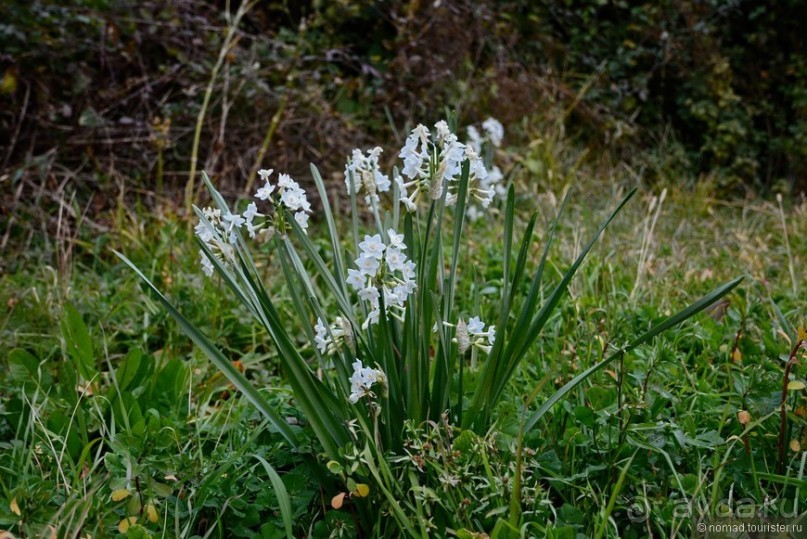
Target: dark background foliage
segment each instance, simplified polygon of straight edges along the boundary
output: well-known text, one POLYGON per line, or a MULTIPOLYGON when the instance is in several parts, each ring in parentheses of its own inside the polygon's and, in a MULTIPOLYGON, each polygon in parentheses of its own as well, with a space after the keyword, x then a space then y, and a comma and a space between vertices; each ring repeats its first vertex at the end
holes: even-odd
MULTIPOLYGON (((418 122, 435 122, 449 106, 458 109, 465 123, 494 115, 506 123, 513 143, 527 125, 562 125, 583 144, 593 145, 629 162, 661 143, 673 143, 682 177, 712 176, 728 189, 803 189, 807 172, 807 66, 802 26, 807 17, 807 6, 798 0, 629 2, 600 0, 383 2, 345 1, 259 2, 248 11, 216 79, 201 135, 199 166, 236 188, 258 164, 303 174, 312 160, 326 171, 338 171, 351 147, 400 142, 402 130, 418 122), (278 128, 271 133, 264 164, 254 161, 275 115, 278 128)), ((98 191, 88 209, 102 208, 120 192, 174 192, 186 183, 196 119, 232 13, 239 7, 222 2, 93 0, 63 2, 10 0, 0 5, 0 167, 6 207, 71 184, 80 195, 98 191)))

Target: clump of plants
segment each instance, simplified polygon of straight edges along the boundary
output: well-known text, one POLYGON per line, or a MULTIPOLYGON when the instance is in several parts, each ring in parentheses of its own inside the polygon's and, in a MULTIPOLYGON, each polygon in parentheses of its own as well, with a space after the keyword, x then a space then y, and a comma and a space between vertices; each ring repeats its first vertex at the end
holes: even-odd
MULTIPOLYGON (((604 355, 601 361, 580 372, 544 400, 538 387, 522 411, 515 469, 493 475, 485 455, 494 449, 498 407, 508 384, 541 335, 582 263, 606 227, 636 192, 632 190, 610 214, 557 283, 544 278, 550 248, 566 200, 543 237, 543 247, 537 267, 529 267, 538 215, 533 213, 520 238, 515 239, 515 190, 492 163, 503 136, 503 126, 491 118, 481 128, 470 130, 468 143, 460 142, 454 117, 430 127, 415 126, 399 153, 401 169, 381 170, 381 148, 353 151, 345 166, 345 187, 350 203, 350 219, 343 223, 334 216, 320 172, 312 164, 311 173, 323 208, 315 216, 330 244, 328 250, 309 236, 309 218, 315 213, 302 186, 288 175, 261 170, 262 185, 244 209, 229 204, 204 175, 214 206, 196 210, 201 264, 206 275, 218 278, 271 337, 294 398, 321 447, 312 449, 301 442, 300 431, 269 404, 264 394, 127 259, 120 255, 140 276, 192 340, 267 419, 293 449, 311 456, 308 461, 333 497, 324 522, 332 522, 329 533, 422 536, 454 530, 482 532, 496 528, 516 531, 524 519, 537 518, 533 505, 538 484, 527 476, 520 457, 530 454, 524 442, 542 417, 584 380, 662 332, 698 313, 732 290, 741 279, 733 280, 604 355), (472 247, 464 236, 468 219, 493 218, 491 207, 500 207, 503 220, 501 284, 494 300, 481 300, 473 268, 460 266, 460 260, 473 259, 472 247), (269 263, 273 277, 285 279, 295 318, 282 317, 263 280, 269 263), (428 469, 457 492, 457 500, 437 500, 417 477, 428 469), (473 492, 480 482, 487 481, 489 496, 484 506, 459 493, 473 492), (514 486, 489 481, 477 473, 482 468, 491 477, 509 477, 514 486), (491 504, 501 504, 502 511, 491 511, 491 504), (300 333, 309 346, 300 346, 300 333)), ((292 535, 291 511, 281 481, 271 473, 287 534, 292 535)))

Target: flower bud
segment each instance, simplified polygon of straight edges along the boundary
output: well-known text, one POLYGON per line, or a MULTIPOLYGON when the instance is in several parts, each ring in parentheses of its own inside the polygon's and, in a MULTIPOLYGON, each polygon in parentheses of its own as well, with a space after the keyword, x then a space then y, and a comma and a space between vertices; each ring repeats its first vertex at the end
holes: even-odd
POLYGON ((337 317, 336 322, 342 330, 343 334, 343 338, 346 345, 353 351, 355 347, 355 340, 353 331, 350 322, 346 319, 341 317, 337 317))
POLYGON ((467 325, 464 320, 460 319, 456 326, 456 339, 458 347, 460 354, 464 354, 470 347, 471 343, 470 342, 467 325))
POLYGON ((445 161, 443 162, 438 169, 430 183, 429 190, 429 195, 431 200, 437 200, 441 198, 443 193, 443 177, 445 173, 446 167, 445 161))

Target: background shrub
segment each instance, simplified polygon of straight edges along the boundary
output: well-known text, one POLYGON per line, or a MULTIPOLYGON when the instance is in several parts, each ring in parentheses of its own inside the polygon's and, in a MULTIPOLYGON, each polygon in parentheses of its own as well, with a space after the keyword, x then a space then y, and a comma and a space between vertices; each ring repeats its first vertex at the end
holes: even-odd
MULTIPOLYGON (((213 97, 202 126, 200 165, 225 184, 240 185, 253 169, 263 141, 268 141, 266 158, 285 170, 302 173, 313 160, 325 170, 341 170, 343 157, 351 148, 372 142, 396 142, 414 118, 440 118, 446 106, 456 107, 467 124, 492 114, 514 128, 520 121, 565 126, 572 135, 613 152, 616 159, 651 159, 658 142, 671 139, 681 148, 676 173, 715 176, 726 187, 805 188, 807 122, 807 65, 801 23, 807 16, 807 7, 794 0, 779 0, 763 3, 717 0, 642 2, 592 0, 479 2, 467 0, 398 3, 362 1, 259 3, 246 14, 214 84, 213 97), (268 132, 276 114, 276 129, 268 132)), ((19 196, 2 201, 18 209, 24 194, 44 185, 55 189, 69 179, 81 193, 124 185, 158 191, 185 186, 196 119, 211 72, 223 44, 229 17, 223 2, 92 0, 62 2, 13 0, 0 5, 0 141, 3 176, 24 184, 19 196)), ((105 206, 109 197, 95 197, 91 210, 105 206)))

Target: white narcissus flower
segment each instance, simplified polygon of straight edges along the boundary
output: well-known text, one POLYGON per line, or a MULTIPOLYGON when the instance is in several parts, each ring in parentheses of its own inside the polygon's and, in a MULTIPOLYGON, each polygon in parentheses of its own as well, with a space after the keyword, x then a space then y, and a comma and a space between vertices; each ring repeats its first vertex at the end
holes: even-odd
POLYGON ((387 233, 389 238, 389 247, 403 250, 407 247, 404 243, 404 234, 399 234, 393 229, 388 229, 387 233))
POLYGON ((367 276, 374 277, 376 273, 380 266, 380 262, 378 258, 361 255, 356 261, 356 264, 362 274, 367 276))
POLYGON ((207 207, 202 210, 204 215, 209 221, 214 222, 218 222, 221 217, 221 210, 217 208, 218 209, 209 208, 211 207, 207 207))
MULTIPOLYGON (((294 214, 294 219, 300 226, 307 233, 309 214, 311 210, 311 206, 307 198, 305 191, 300 187, 298 183, 287 174, 280 174, 276 186, 267 181, 273 170, 262 170, 258 172, 266 183, 255 193, 255 198, 259 200, 269 200, 275 207, 276 211, 283 207, 294 214), (276 197, 272 196, 277 193, 276 197)), ((253 231, 250 227, 250 236, 254 237, 253 231)))
POLYGON ((276 187, 268 181, 266 181, 265 185, 258 189, 255 194, 255 198, 259 199, 264 201, 269 199, 274 191, 276 187))
POLYGON ((474 317, 470 318, 467 324, 467 328, 469 333, 474 334, 484 331, 485 324, 480 319, 477 315, 474 317))
POLYGON ((366 320, 363 323, 361 328, 366 331, 371 324, 376 324, 379 322, 380 314, 380 309, 377 307, 368 313, 366 320))
MULTIPOLYGON (((256 238, 260 241, 266 241, 274 235, 278 221, 277 214, 273 220, 259 221, 258 218, 267 217, 258 210, 258 205, 252 200, 242 214, 206 207, 202 211, 205 220, 201 219, 195 227, 195 232, 201 241, 206 244, 213 256, 223 264, 233 264, 237 261, 236 251, 238 247, 238 230, 245 226, 250 238, 256 238)), ((311 208, 304 190, 287 174, 280 174, 276 185, 272 185, 268 180, 273 173, 273 169, 262 169, 257 172, 265 184, 255 192, 255 199, 259 201, 268 201, 278 213, 284 208, 294 213, 294 218, 304 232, 308 227, 309 215, 311 208)), ((213 269, 212 260, 202 256, 201 260, 203 272, 211 276, 213 269)), ((282 233, 288 232, 288 222, 281 220, 285 227, 282 233)))
MULTIPOLYGON (((470 338, 470 345, 479 349, 488 354, 491 352, 495 339, 495 326, 490 326, 486 332, 485 329, 485 323, 481 321, 479 317, 475 316, 470 319, 467 324, 467 332, 470 338)), ((472 362, 474 356, 472 356, 472 362)))
POLYGON ((501 123, 497 120, 493 118, 489 118, 483 122, 482 127, 486 132, 492 144, 496 147, 500 147, 504 134, 504 129, 501 123))
POLYGON ((402 270, 403 266, 407 260, 406 257, 399 249, 391 247, 387 249, 385 256, 385 260, 389 268, 394 271, 398 271, 402 270))
POLYGON ((195 232, 202 242, 207 243, 211 242, 214 238, 214 233, 210 226, 206 223, 200 220, 195 228, 195 232))
POLYGON ((429 148, 429 132, 427 128, 420 124, 412 130, 398 156, 404 160, 403 175, 411 179, 423 178, 428 176, 428 162, 430 157, 429 148))
POLYGON ((237 235, 236 230, 245 224, 247 220, 238 214, 228 213, 222 217, 222 222, 225 224, 224 231, 228 236, 228 241, 232 244, 237 243, 237 235))
POLYGON ((379 260, 383 257, 383 253, 386 247, 383 242, 379 233, 372 236, 366 235, 365 234, 364 241, 359 244, 362 256, 375 258, 379 260))
POLYGON ((387 380, 385 375, 381 370, 364 367, 363 363, 357 358, 353 364, 352 364, 354 371, 350 379, 351 385, 351 392, 349 396, 349 400, 352 404, 356 404, 361 398, 368 395, 372 395, 371 389, 373 385, 378 384, 386 387, 387 380))
POLYGON ((405 299, 405 295, 399 295, 395 292, 398 290, 404 292, 406 291, 398 287, 402 285, 398 285, 391 292, 389 289, 385 289, 384 294, 384 302, 386 308, 393 307, 403 307, 405 299))
POLYGON ((328 333, 328 329, 319 317, 315 326, 315 342, 320 352, 324 354, 326 351, 328 346, 332 341, 328 333))
POLYGON ((413 294, 417 287, 416 281, 412 280, 406 280, 401 283, 397 286, 401 287, 405 292, 407 296, 413 294))
POLYGON ((212 277, 215 269, 211 261, 203 250, 199 251, 201 258, 201 262, 203 271, 207 277, 212 277))
POLYGON ((369 286, 359 291, 358 294, 361 299, 368 302, 372 304, 377 304, 380 295, 378 289, 374 286, 369 286))
POLYGON ((358 270, 352 269, 348 269, 348 274, 347 283, 356 290, 360 290, 366 287, 367 283, 367 279, 365 274, 358 270))
POLYGON ((414 261, 409 260, 403 264, 401 271, 405 280, 414 280, 416 276, 415 270, 416 268, 414 261))
POLYGON ((225 224, 225 231, 228 232, 232 231, 235 228, 239 228, 247 221, 239 214, 228 213, 222 217, 222 220, 225 224))
POLYGON ((248 224, 251 223, 256 216, 260 216, 263 214, 258 213, 256 204, 252 201, 247 207, 247 208, 242 215, 248 224))
POLYGON ((468 136, 468 145, 472 147, 477 153, 481 153, 482 147, 482 138, 477 128, 473 126, 469 126, 466 131, 468 136))
POLYGON ((299 209, 303 202, 303 194, 297 189, 283 189, 280 200, 288 209, 294 211, 299 209))
POLYGON ((294 219, 300 226, 304 231, 307 231, 308 225, 309 215, 303 211, 299 211, 294 214, 294 219))
POLYGON ((442 120, 437 122, 434 126, 437 134, 438 140, 444 140, 452 135, 448 123, 444 120, 442 120))
POLYGON ((255 217, 263 217, 263 214, 258 213, 256 204, 252 201, 248 206, 246 210, 242 214, 246 221, 247 230, 250 238, 255 238, 256 233, 260 228, 253 223, 255 217))
POLYGON ((294 187, 298 187, 297 182, 292 179, 288 174, 280 174, 278 180, 278 186, 282 188, 287 189, 294 187))

